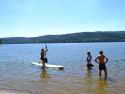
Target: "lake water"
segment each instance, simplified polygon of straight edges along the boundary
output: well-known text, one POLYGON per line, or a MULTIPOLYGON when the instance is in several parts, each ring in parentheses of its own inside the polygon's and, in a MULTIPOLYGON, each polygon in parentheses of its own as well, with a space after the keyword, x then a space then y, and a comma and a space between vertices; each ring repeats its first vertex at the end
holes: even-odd
POLYGON ((40 52, 42 47, 43 49, 44 45, 45 44, 6 44, 0 45, 0 90, 3 91, 8 91, 35 94, 124 94, 125 90, 125 42, 116 42, 112 43, 67 43, 51 44, 47 44, 49 50, 47 54, 48 59, 48 63, 53 64, 62 65, 64 66, 64 70, 60 70, 48 69, 45 71, 41 70, 41 68, 37 66, 32 65, 31 63, 35 61, 38 62, 40 61, 40 52), (87 51, 91 51, 93 58, 93 63, 95 58, 100 50, 104 51, 105 56, 109 58, 109 62, 105 65, 107 65, 108 72, 108 76, 107 80, 100 79, 98 75, 98 64, 94 63, 95 66, 94 66, 92 70, 87 70, 86 67, 86 53, 87 51))

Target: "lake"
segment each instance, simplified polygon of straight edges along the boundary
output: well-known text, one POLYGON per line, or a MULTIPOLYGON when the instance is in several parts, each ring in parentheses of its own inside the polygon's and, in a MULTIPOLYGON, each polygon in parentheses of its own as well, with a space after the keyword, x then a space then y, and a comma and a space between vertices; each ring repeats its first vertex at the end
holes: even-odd
POLYGON ((30 64, 33 62, 39 62, 40 60, 40 54, 41 48, 44 48, 44 44, 6 44, 0 45, 0 90, 3 92, 18 92, 18 94, 22 94, 26 93, 31 94, 124 94, 125 90, 125 42, 111 42, 107 43, 63 43, 47 44, 48 48, 47 56, 48 58, 48 63, 52 64, 63 65, 65 70, 46 69, 46 71, 37 66, 30 64), (107 80, 101 79, 99 78, 98 73, 98 64, 94 63, 95 66, 90 70, 86 69, 86 56, 87 51, 91 51, 91 52, 93 59, 93 63, 100 50, 104 50, 104 54, 109 60, 107 64, 108 73, 108 77, 107 80))

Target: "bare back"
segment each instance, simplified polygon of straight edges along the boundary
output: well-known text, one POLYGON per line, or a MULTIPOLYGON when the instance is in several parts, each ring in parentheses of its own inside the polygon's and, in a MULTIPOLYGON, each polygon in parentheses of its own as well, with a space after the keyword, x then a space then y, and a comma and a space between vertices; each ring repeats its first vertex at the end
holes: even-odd
POLYGON ((103 55, 99 55, 97 58, 99 64, 105 64, 105 56, 103 55))

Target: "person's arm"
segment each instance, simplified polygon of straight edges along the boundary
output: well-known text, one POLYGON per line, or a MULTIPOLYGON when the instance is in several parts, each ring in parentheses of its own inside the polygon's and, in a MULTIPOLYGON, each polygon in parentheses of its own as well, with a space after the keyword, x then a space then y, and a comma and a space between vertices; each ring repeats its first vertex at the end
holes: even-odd
POLYGON ((88 57, 87 55, 86 61, 88 61, 88 57))
POLYGON ((48 50, 47 45, 45 45, 45 50, 47 53, 48 50))
POLYGON ((105 57, 105 61, 106 59, 105 63, 109 62, 108 61, 108 58, 105 57))
POLYGON ((97 59, 98 59, 98 56, 95 60, 96 63, 99 63, 97 59))
POLYGON ((90 61, 92 61, 92 56, 90 54, 90 61))

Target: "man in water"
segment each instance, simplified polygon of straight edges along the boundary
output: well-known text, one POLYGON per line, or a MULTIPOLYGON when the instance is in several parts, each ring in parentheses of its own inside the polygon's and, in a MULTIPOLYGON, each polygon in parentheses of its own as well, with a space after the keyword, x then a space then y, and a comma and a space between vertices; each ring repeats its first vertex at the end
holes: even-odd
POLYGON ((107 69, 105 64, 108 62, 108 58, 107 58, 103 55, 103 51, 100 51, 98 56, 97 56, 95 60, 99 65, 99 76, 101 77, 102 70, 104 70, 105 75, 105 79, 107 79, 107 69))
POLYGON ((45 67, 45 63, 48 63, 48 60, 46 55, 48 50, 46 45, 45 44, 45 49, 41 49, 41 53, 39 54, 41 54, 41 58, 40 58, 42 62, 43 66, 43 69, 45 67))
POLYGON ((95 66, 91 63, 92 57, 90 52, 87 52, 87 61, 86 59, 87 63, 87 68, 90 69, 91 69, 92 66, 95 66))

